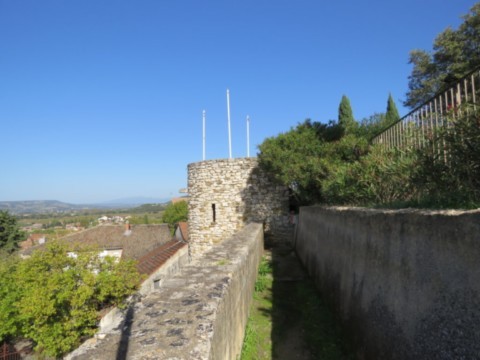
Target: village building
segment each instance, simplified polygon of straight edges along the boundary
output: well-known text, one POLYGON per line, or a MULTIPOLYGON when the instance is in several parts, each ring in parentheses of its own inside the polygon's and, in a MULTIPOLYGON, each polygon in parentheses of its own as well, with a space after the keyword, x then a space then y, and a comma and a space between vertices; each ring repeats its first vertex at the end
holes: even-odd
MULTIPOLYGON (((146 277, 141 286, 141 293, 147 293, 158 286, 163 276, 160 270, 165 263, 182 254, 182 263, 188 261, 187 243, 183 240, 172 236, 168 224, 138 225, 112 225, 101 225, 66 236, 58 241, 66 244, 72 250, 68 253, 72 256, 83 249, 90 251, 97 250, 100 257, 110 256, 120 259, 136 260, 138 272, 146 277)), ((45 246, 45 242, 33 246, 24 248, 21 252, 21 257, 28 257, 35 251, 39 251, 45 246)), ((168 271, 175 271, 177 265, 168 271)))

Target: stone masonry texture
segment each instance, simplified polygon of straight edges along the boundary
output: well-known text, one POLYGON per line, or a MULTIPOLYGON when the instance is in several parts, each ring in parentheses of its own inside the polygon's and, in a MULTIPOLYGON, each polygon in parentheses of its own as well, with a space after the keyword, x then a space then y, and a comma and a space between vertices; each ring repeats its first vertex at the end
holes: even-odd
POLYGON ((436 360, 451 359, 480 359, 480 210, 464 211, 381 210, 350 208, 303 207, 300 211, 296 242, 296 252, 322 292, 338 310, 347 328, 351 330, 358 357, 362 359, 436 360))
POLYGON ((188 165, 189 219, 189 232, 190 236, 189 249, 192 257, 198 256, 212 246, 231 236, 250 222, 259 222, 264 224, 266 236, 272 235, 277 239, 285 239, 288 232, 288 191, 286 187, 273 183, 268 175, 260 169, 256 158, 235 158, 197 162, 188 165))
POLYGON ((124 319, 119 326, 106 333, 104 339, 90 339, 66 359, 85 360, 97 359, 102 360, 151 360, 155 359, 168 360, 192 359, 199 360, 236 360, 240 354, 247 320, 259 264, 263 253, 263 224, 250 223, 236 234, 182 268, 177 274, 164 281, 160 288, 154 291, 124 311, 124 319))

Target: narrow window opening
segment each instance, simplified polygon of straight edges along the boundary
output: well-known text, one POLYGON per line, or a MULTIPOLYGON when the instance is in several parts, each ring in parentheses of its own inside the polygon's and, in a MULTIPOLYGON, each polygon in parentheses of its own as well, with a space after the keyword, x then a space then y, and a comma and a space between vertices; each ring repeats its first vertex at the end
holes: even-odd
POLYGON ((214 204, 212 204, 212 214, 213 222, 216 222, 216 205, 214 204))

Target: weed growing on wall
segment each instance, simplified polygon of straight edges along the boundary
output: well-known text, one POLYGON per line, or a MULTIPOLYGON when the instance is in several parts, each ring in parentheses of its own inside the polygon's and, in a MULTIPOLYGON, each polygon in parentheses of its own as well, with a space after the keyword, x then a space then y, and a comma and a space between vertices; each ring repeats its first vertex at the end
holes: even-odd
POLYGON ((257 279, 255 285, 255 292, 261 292, 265 290, 270 284, 271 286, 271 279, 272 269, 270 261, 269 261, 264 258, 263 257, 259 267, 257 279))

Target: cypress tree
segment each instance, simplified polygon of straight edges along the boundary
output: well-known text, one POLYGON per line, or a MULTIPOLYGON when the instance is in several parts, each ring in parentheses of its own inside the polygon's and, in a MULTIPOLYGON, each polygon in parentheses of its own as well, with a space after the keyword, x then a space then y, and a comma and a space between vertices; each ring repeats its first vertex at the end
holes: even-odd
POLYGON ((355 124, 355 119, 354 121, 353 112, 350 103, 350 101, 347 96, 343 95, 339 106, 338 115, 338 122, 341 127, 346 131, 347 131, 353 128, 355 124))
POLYGON ((389 125, 399 120, 400 118, 396 105, 390 93, 389 95, 387 105, 387 109, 385 117, 385 121, 387 125, 389 125))

